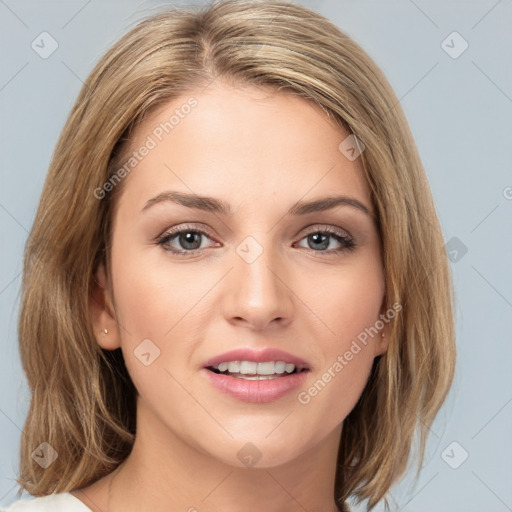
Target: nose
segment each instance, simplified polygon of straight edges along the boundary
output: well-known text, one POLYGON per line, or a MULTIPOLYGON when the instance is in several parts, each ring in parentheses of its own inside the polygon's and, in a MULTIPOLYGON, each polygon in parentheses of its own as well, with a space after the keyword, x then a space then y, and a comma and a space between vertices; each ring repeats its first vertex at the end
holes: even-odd
MULTIPOLYGON (((285 326, 291 321, 293 312, 293 285, 290 281, 291 273, 280 255, 267 244, 261 244, 262 248, 257 250, 262 252, 252 262, 252 258, 247 258, 243 251, 234 251, 232 260, 234 268, 229 273, 224 284, 223 305, 224 314, 227 321, 233 324, 244 325, 251 329, 260 331, 275 325, 285 326)), ((256 250, 253 244, 250 251, 256 250)))

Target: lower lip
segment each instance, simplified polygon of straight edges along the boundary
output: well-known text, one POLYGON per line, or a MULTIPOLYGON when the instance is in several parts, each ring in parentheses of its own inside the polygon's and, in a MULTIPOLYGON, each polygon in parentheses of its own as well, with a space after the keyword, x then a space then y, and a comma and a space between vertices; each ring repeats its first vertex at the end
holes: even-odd
POLYGON ((237 399, 247 402, 252 402, 261 403, 274 401, 284 396, 305 382, 308 371, 303 371, 283 377, 264 380, 247 380, 222 374, 215 373, 205 368, 200 371, 205 372, 211 383, 215 388, 237 399))

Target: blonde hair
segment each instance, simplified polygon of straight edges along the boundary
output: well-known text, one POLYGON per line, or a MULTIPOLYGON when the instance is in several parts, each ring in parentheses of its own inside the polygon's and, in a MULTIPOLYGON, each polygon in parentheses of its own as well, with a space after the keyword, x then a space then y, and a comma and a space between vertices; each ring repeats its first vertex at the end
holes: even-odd
POLYGON ((172 8, 140 22, 116 43, 97 64, 83 86, 57 144, 25 251, 19 331, 20 355, 32 395, 22 439, 19 485, 35 496, 68 491, 88 485, 114 470, 129 454, 135 438, 135 391, 119 349, 109 352, 98 347, 88 311, 94 276, 100 262, 109 270, 112 210, 123 183, 100 201, 93 192, 110 180, 118 168, 121 152, 135 126, 156 107, 220 78, 242 86, 265 86, 302 97, 320 106, 337 124, 365 145, 361 158, 378 220, 386 285, 386 306, 399 303, 403 308, 393 321, 388 351, 375 360, 370 378, 358 403, 344 422, 339 448, 335 496, 341 507, 349 496, 368 501, 368 508, 373 508, 406 469, 416 432, 420 434, 419 467, 423 459, 428 430, 447 395, 453 377, 455 356, 452 282, 441 230, 424 170, 399 102, 381 71, 356 43, 325 18, 308 9, 285 1, 221 1, 205 8, 172 8), (45 470, 30 455, 44 441, 57 451, 58 458, 45 470))

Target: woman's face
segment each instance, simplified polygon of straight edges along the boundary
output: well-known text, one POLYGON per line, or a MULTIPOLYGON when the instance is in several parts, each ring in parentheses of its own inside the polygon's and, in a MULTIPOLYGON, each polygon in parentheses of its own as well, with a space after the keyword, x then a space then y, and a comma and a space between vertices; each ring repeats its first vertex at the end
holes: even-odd
POLYGON ((383 307, 385 288, 378 236, 370 195, 357 154, 347 148, 347 136, 321 109, 296 96, 255 88, 236 89, 219 83, 203 92, 186 94, 161 107, 136 128, 125 158, 125 180, 113 219, 112 266, 113 307, 119 328, 101 337, 104 348, 122 347, 126 365, 139 394, 137 416, 153 429, 232 466, 242 466, 256 457, 259 467, 271 467, 292 460, 324 440, 338 438, 340 426, 361 395, 375 357, 386 350, 386 340, 372 333, 383 307), (326 204, 321 201, 340 196, 348 199, 326 204), (226 354, 239 348, 247 353, 226 354))

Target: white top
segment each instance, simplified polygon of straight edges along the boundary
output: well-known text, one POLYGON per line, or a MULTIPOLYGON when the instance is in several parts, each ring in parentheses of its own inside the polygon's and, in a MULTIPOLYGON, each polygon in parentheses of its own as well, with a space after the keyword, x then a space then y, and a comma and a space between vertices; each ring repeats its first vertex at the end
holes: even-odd
POLYGON ((0 512, 92 512, 83 502, 68 492, 53 494, 28 500, 21 500, 17 501, 5 509, 0 508, 0 512))
POLYGON ((0 512, 93 512, 83 502, 68 492, 63 493, 59 493, 27 500, 20 500, 5 508, 0 508, 0 512))

